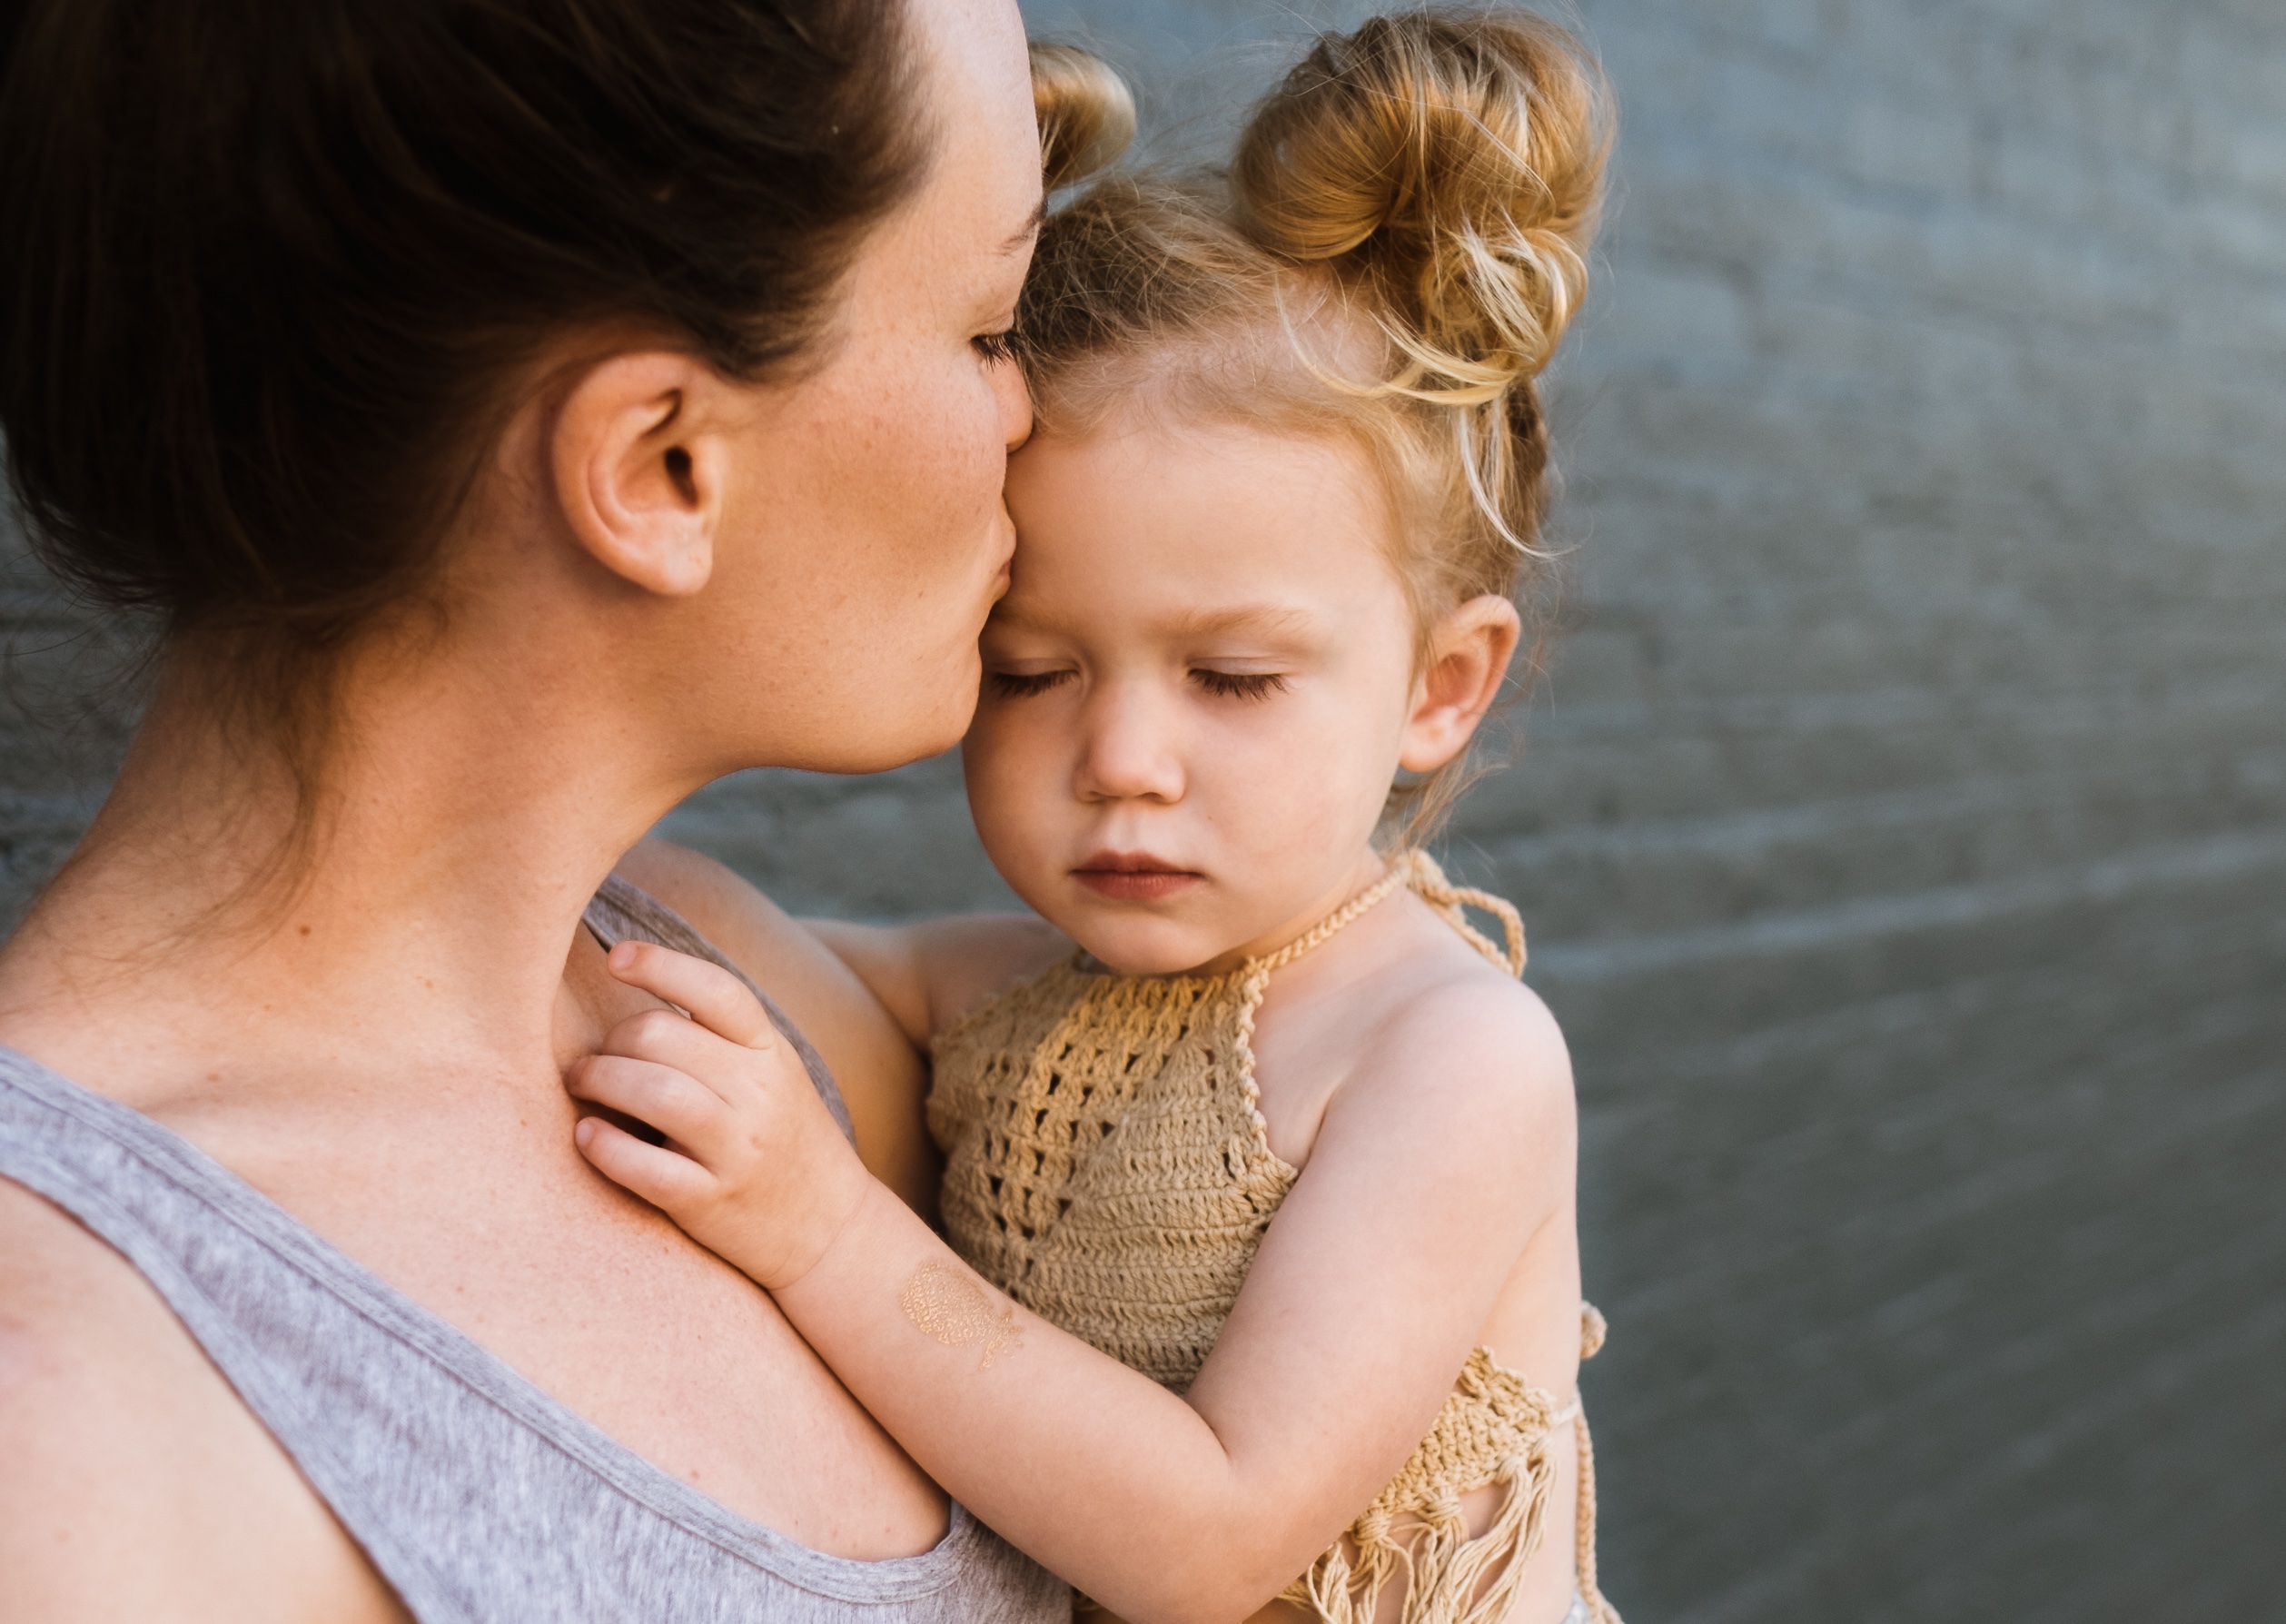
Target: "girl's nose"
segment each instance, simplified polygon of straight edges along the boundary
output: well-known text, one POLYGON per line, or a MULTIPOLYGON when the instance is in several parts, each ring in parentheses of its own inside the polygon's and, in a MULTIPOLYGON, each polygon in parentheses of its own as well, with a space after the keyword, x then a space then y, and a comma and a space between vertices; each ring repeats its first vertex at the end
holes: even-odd
POLYGON ((1172 728, 1173 718, 1134 685, 1123 684, 1099 691, 1088 708, 1084 745, 1075 775, 1074 789, 1083 801, 1143 799, 1172 803, 1182 798, 1185 779, 1172 728))

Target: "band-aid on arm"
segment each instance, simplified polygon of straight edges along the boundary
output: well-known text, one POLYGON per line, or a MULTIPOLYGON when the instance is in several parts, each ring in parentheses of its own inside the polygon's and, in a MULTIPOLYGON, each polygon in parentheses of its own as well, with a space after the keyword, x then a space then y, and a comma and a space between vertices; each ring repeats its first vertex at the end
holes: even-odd
POLYGON ((900 1306, 910 1322, 933 1339, 950 1348, 983 1343, 979 1370, 987 1369, 1000 1353, 1021 1344, 1021 1332, 1012 1305, 995 1314, 986 1293, 975 1281, 957 1269, 934 1261, 922 1264, 900 1294, 900 1306))

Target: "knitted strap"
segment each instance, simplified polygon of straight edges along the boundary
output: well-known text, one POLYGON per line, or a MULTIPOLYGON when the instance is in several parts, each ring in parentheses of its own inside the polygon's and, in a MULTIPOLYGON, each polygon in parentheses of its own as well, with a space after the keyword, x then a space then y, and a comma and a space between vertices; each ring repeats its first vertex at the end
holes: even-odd
POLYGON ((1234 1045, 1239 1060, 1244 1102, 1251 1124, 1265 1148, 1268 1144, 1268 1124, 1260 1109, 1259 1092, 1254 1081, 1255 1063, 1252 1046, 1256 1017, 1272 973, 1310 952, 1391 894, 1406 879, 1407 869, 1393 864, 1388 872, 1308 932, 1271 955, 1249 961, 1243 967, 1239 1007, 1236 1013, 1234 1045))
POLYGON ((1593 1448, 1588 1426, 1583 1415, 1576 1418, 1578 1463, 1578 1505, 1576 1514, 1575 1583, 1593 1624, 1624 1624, 1616 1609, 1603 1596, 1598 1588, 1596 1541, 1597 1507, 1593 1448))
MULTIPOLYGON (((1578 1477, 1577 1492, 1575 1574, 1576 1588, 1586 1605, 1590 1624, 1624 1624, 1619 1614, 1601 1594, 1598 1583, 1597 1540, 1597 1502, 1594 1454, 1590 1431, 1580 1407, 1577 1401, 1573 1407, 1578 1445, 1578 1477)), ((1592 1304, 1582 1302, 1582 1360, 1593 1358, 1604 1344, 1608 1328, 1604 1315, 1592 1304)))
POLYGON ((1272 954, 1253 961, 1249 969, 1264 975, 1303 956, 1389 896, 1408 879, 1410 872, 1401 861, 1391 864, 1386 874, 1303 935, 1272 954))
POLYGON ((1518 910, 1507 900, 1479 889, 1451 886, 1440 866, 1427 853, 1415 848, 1401 854, 1391 866, 1405 876, 1406 883, 1487 958, 1513 975, 1521 975, 1527 957, 1525 930, 1518 910), (1463 910, 1464 906, 1477 908, 1499 919, 1505 938, 1505 949, 1496 946, 1470 924, 1463 910))
POLYGON ((1525 930, 1518 910, 1505 899, 1479 889, 1451 886, 1434 859, 1419 848, 1410 848, 1392 857, 1384 875, 1306 933, 1273 953, 1252 961, 1247 967, 1250 977, 1264 977, 1313 950, 1402 886, 1411 889, 1493 964, 1503 966, 1510 975, 1520 975, 1527 958, 1525 930), (1468 921, 1463 906, 1474 906, 1501 921, 1506 948, 1495 945, 1468 921))

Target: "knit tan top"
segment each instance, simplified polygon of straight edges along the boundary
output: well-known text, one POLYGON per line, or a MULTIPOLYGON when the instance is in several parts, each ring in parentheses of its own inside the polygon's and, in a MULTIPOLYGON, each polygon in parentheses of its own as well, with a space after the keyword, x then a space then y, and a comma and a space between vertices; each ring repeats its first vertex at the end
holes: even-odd
MULTIPOLYGON (((973 1267, 1028 1309, 1180 1393, 1190 1385, 1216 1340, 1274 1213, 1300 1174, 1270 1149, 1253 1075, 1252 1024, 1271 974, 1316 946, 1402 884, 1411 888, 1496 963, 1519 973, 1525 957, 1521 923, 1504 900, 1451 886, 1426 854, 1407 852, 1382 879, 1289 946, 1222 975, 1150 977, 1101 974, 1076 956, 997 996, 935 1040, 928 1126, 946 1157, 942 1209, 951 1243, 973 1267), (1498 916, 1508 940, 1499 948, 1467 923, 1463 903, 1498 916)), ((1428 1437, 1370 1508, 1284 1594, 1331 1624, 1373 1619, 1380 1589, 1400 1570, 1411 1573, 1400 1624, 1493 1624, 1505 1618, 1539 1541, 1555 1471, 1550 1435, 1576 1421, 1580 1468, 1576 1576, 1590 1619, 1618 1624, 1595 1587, 1593 1461, 1578 1403, 1560 1404, 1479 1347, 1470 1356, 1428 1437), (1493 1525, 1472 1540, 1460 1513, 1460 1496, 1496 1484, 1505 1490, 1493 1525)), ((1602 1319, 1583 1303, 1583 1358, 1601 1344, 1602 1319)))

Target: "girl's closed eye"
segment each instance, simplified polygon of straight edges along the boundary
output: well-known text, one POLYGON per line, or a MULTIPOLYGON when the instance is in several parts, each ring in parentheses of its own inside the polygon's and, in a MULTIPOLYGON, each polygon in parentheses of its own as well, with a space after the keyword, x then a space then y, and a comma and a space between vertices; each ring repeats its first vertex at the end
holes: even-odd
POLYGON ((970 342, 989 365, 1014 361, 1013 327, 975 334, 970 342))
POLYGON ((999 697, 1013 698, 1033 697, 1045 692, 1062 684, 1075 674, 1068 668, 1038 672, 987 671, 986 681, 993 692, 999 697))
POLYGON ((1286 691, 1286 678, 1282 674, 1232 672, 1209 668, 1194 668, 1190 673, 1192 679, 1207 691, 1217 696, 1251 700, 1265 699, 1274 693, 1286 691))

